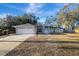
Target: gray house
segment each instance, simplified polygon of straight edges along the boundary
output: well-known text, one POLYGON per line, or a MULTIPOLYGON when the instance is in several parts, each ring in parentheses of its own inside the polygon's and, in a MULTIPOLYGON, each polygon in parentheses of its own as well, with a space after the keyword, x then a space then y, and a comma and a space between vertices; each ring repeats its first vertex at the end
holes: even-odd
POLYGON ((57 27, 45 26, 42 31, 44 34, 52 34, 59 33, 63 33, 64 31, 64 29, 59 27, 57 27))
POLYGON ((64 31, 64 29, 57 26, 55 27, 51 26, 53 25, 47 24, 49 25, 43 24, 45 25, 40 26, 42 27, 38 26, 38 31, 39 31, 43 34, 52 34, 59 33, 63 33, 64 31), (41 28, 41 32, 40 30, 41 28))
POLYGON ((16 30, 16 34, 36 34, 36 27, 33 25, 28 23, 26 24, 13 26, 16 30))

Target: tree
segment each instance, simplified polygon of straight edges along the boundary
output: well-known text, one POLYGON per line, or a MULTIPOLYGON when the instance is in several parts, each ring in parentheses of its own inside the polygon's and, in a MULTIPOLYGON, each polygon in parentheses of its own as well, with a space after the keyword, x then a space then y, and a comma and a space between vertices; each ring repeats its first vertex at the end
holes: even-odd
POLYGON ((20 16, 16 17, 17 23, 18 25, 18 23, 21 24, 27 24, 25 23, 35 24, 33 25, 37 24, 37 20, 40 19, 33 14, 25 14, 27 13, 24 14, 20 16))
POLYGON ((60 20, 60 25, 64 25, 66 29, 67 28, 71 28, 72 26, 72 32, 74 29, 74 23, 77 19, 78 21, 79 15, 78 11, 79 13, 78 9, 79 11, 79 5, 77 4, 68 4, 66 5, 60 10, 59 14, 58 18, 59 17, 58 19, 60 20))

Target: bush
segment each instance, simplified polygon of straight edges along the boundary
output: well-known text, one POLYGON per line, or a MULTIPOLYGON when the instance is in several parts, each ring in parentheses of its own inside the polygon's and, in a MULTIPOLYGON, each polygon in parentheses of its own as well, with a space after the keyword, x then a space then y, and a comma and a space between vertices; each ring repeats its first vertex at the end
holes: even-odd
POLYGON ((15 29, 11 27, 0 27, 0 35, 7 35, 11 33, 14 33, 15 31, 15 29))

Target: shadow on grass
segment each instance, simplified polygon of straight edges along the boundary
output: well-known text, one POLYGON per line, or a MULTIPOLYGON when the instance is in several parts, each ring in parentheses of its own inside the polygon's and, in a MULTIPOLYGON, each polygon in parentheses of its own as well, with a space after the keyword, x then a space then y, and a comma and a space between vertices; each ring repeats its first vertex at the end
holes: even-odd
POLYGON ((75 49, 79 50, 79 47, 71 46, 62 46, 57 48, 64 49, 75 49))
POLYGON ((50 34, 36 34, 39 35, 67 35, 64 33, 52 33, 50 34))
POLYGON ((26 41, 0 41, 1 42, 21 42, 26 43, 24 42, 29 43, 53 43, 51 44, 56 43, 79 43, 79 42, 69 41, 31 41, 33 40, 29 41, 30 40, 26 41))

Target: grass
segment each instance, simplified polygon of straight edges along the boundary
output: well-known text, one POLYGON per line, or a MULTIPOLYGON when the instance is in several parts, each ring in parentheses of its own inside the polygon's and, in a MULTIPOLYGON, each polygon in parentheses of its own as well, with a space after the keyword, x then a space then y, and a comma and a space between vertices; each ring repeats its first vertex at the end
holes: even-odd
POLYGON ((72 33, 66 34, 65 32, 65 35, 40 35, 33 37, 28 38, 28 39, 18 46, 11 51, 7 54, 5 55, 8 56, 79 56, 79 34, 75 33, 70 34, 72 33))

